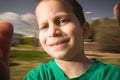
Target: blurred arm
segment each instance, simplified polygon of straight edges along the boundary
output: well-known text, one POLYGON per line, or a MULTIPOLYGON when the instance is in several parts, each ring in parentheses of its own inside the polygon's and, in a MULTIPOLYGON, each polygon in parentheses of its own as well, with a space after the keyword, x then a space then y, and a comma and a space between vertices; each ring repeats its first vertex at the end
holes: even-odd
POLYGON ((11 44, 12 37, 13 31, 13 25, 10 23, 6 21, 0 21, 0 80, 10 80, 10 77, 9 72, 10 74, 9 69, 9 52, 11 44))

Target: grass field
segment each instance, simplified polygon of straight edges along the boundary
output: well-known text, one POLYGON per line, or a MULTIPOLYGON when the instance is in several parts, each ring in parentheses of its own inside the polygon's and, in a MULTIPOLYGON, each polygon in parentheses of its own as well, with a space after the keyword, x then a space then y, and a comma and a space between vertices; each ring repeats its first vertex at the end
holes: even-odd
POLYGON ((48 56, 45 52, 41 51, 16 51, 12 50, 10 53, 10 57, 11 65, 10 69, 11 75, 11 80, 23 80, 23 79, 29 70, 34 68, 34 67, 38 66, 38 64, 49 62, 48 61, 52 58, 48 56))
MULTIPOLYGON (((39 64, 48 62, 51 58, 51 57, 47 55, 44 51, 33 51, 35 50, 31 51, 23 51, 11 50, 10 55, 11 66, 10 69, 11 74, 10 77, 11 75, 11 80, 23 80, 23 79, 29 70, 33 69, 34 68, 39 65, 39 64)), ((120 58, 106 58, 108 59, 104 58, 104 59, 102 58, 97 59, 105 63, 108 63, 113 64, 120 67, 120 63, 118 62, 120 62, 120 58)))
POLYGON ((34 48, 34 46, 32 45, 23 44, 19 44, 14 46, 17 48, 34 48))

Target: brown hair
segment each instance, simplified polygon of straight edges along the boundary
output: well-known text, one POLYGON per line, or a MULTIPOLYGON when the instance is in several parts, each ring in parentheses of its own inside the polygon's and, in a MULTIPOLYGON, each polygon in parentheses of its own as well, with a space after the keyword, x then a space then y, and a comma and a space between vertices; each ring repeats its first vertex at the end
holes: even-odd
MULTIPOLYGON (((85 22, 85 19, 82 6, 75 0, 58 0, 61 1, 67 1, 70 5, 72 8, 75 15, 76 15, 80 22, 80 25, 83 26, 85 22)), ((35 8, 38 6, 41 1, 46 1, 44 0, 38 0, 36 5, 35 8)))

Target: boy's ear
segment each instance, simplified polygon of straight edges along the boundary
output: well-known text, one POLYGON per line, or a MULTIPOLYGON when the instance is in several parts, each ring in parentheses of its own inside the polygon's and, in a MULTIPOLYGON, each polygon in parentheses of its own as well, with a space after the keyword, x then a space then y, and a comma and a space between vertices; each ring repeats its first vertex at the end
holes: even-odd
POLYGON ((85 22, 83 26, 82 25, 83 34, 83 38, 86 39, 89 37, 90 30, 90 26, 88 22, 85 22))

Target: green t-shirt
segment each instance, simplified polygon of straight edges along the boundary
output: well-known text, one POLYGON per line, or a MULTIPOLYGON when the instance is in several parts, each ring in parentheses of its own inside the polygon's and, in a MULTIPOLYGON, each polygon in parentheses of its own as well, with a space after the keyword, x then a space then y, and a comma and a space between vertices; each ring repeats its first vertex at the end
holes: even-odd
POLYGON ((112 65, 108 64, 104 64, 94 59, 93 58, 94 62, 92 65, 86 72, 79 76, 74 78, 67 78, 64 74, 64 73, 59 67, 56 63, 55 60, 51 60, 48 64, 43 64, 32 70, 31 70, 25 78, 24 80, 120 80, 120 68, 118 68, 112 65))

